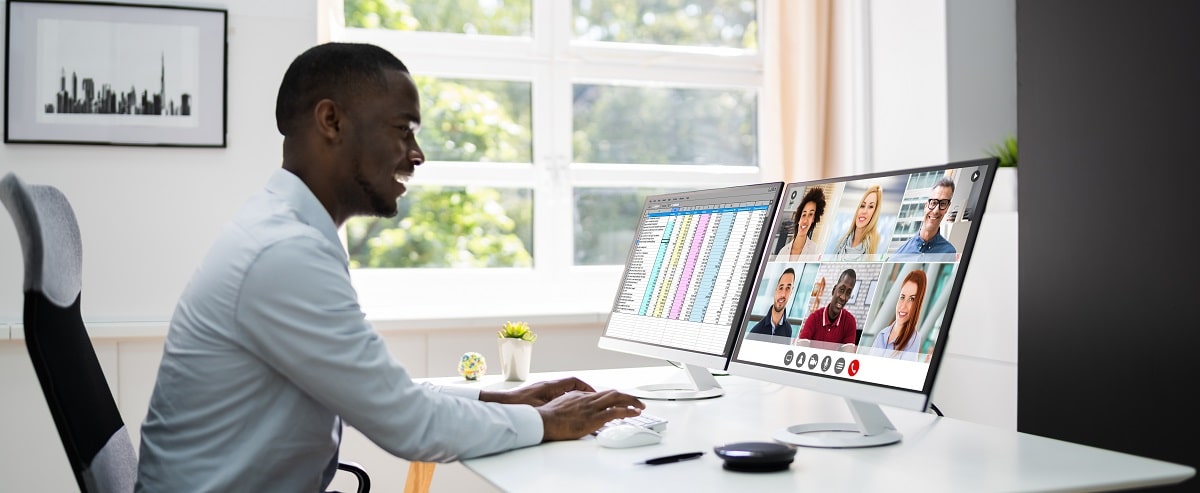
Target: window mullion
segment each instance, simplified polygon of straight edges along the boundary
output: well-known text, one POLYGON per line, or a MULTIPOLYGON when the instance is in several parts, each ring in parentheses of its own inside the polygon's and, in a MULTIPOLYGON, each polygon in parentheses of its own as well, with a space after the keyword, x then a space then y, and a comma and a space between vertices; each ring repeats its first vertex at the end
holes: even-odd
POLYGON ((535 46, 546 51, 545 63, 533 70, 538 75, 534 83, 534 141, 536 166, 540 171, 535 193, 535 268, 550 281, 565 278, 573 264, 573 186, 569 167, 571 156, 571 64, 562 55, 569 49, 571 33, 570 25, 571 5, 560 0, 535 0, 535 46))

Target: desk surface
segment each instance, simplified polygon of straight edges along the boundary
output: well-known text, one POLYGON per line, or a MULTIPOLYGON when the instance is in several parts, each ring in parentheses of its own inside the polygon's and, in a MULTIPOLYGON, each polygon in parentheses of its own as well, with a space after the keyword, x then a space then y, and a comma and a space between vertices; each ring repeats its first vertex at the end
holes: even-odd
MULTIPOLYGON (((791 424, 851 420, 849 409, 841 398, 780 385, 726 375, 717 379, 726 390, 724 397, 695 401, 646 401, 648 412, 670 420, 660 444, 626 449, 601 448, 592 437, 566 442, 553 442, 462 462, 465 466, 505 492, 607 492, 672 491, 707 492, 776 491, 900 491, 943 492, 984 491, 1102 491, 1179 483, 1196 474, 1192 467, 1017 432, 924 413, 884 407, 884 412, 903 435, 901 443, 881 447, 854 449, 821 449, 800 447, 789 470, 773 473, 741 473, 724 470, 712 447, 726 443, 749 441, 771 441, 772 433, 791 424), (649 458, 691 451, 705 451, 701 459, 656 466, 634 464, 649 458)), ((575 375, 600 389, 685 380, 682 371, 669 367, 655 367, 532 374, 530 380, 575 375)), ((497 389, 515 385, 493 375, 474 385, 497 389)))

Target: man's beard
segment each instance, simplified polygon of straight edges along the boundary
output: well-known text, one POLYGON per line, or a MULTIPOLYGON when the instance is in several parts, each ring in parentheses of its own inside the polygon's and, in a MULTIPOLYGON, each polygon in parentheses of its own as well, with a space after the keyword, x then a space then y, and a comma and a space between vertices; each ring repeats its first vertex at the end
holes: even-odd
POLYGON ((370 215, 387 218, 394 217, 398 211, 397 202, 386 199, 383 193, 378 192, 371 184, 369 180, 363 175, 360 169, 355 162, 355 168, 354 179, 368 200, 371 211, 370 215))

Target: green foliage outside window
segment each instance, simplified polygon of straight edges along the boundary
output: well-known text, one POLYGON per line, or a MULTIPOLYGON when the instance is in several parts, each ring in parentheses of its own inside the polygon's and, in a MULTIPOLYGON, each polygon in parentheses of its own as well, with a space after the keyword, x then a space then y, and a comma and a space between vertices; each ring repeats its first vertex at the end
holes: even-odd
MULTIPOLYGON (((572 28, 576 39, 594 41, 731 48, 756 50, 758 32, 756 0, 572 0, 572 28)), ((532 35, 532 1, 526 0, 344 0, 345 26, 397 30, 528 37, 532 35)))
POLYGON ((752 50, 757 50, 756 2, 752 0, 573 0, 573 27, 576 38, 597 41, 734 48, 752 50))
MULTIPOLYGON (((751 90, 706 90, 579 84, 574 85, 573 161, 583 163, 757 165, 756 92, 751 90)), ((400 203, 396 218, 354 218, 345 227, 352 268, 457 267, 531 267, 533 262, 533 193, 531 188, 439 187, 421 185, 420 167, 413 185, 400 203)), ((422 100, 422 128, 417 138, 431 167, 439 161, 532 163, 532 85, 528 82, 447 79, 414 74, 422 100)), ((572 30, 579 40, 757 49, 755 0, 572 0, 572 30)), ((532 0, 344 0, 346 27, 513 36, 532 36, 532 0)), ((653 189, 595 188, 575 190, 574 258, 577 265, 622 264, 643 199, 653 189)))
POLYGON ((531 0, 458 0, 454 1, 440 0, 344 0, 345 25, 349 27, 383 28, 396 30, 515 36, 530 36, 532 32, 531 0))
POLYGON ((400 202, 400 213, 394 218, 357 218, 347 221, 346 230, 351 268, 442 267, 469 268, 492 267, 532 267, 531 241, 532 209, 531 191, 524 189, 517 190, 489 188, 424 186, 410 191, 400 202))
MULTIPOLYGON (((355 218, 346 222, 347 244, 352 268, 455 267, 532 267, 532 193, 527 189, 508 189, 419 186, 421 168, 417 168, 415 184, 400 201, 396 218, 355 218)), ((417 137, 429 163, 423 166, 437 166, 436 161, 504 162, 532 162, 530 84, 498 81, 465 81, 416 76, 415 80, 422 99, 422 128, 417 137)))

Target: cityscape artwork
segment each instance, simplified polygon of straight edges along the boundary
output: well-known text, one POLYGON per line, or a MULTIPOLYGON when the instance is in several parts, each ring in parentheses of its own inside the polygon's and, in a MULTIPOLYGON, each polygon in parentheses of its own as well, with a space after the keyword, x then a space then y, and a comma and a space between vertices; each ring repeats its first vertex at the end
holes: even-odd
POLYGON ((226 103, 227 11, 183 7, 10 0, 7 20, 9 33, 5 138, 6 143, 52 143, 150 146, 226 147, 226 103))

